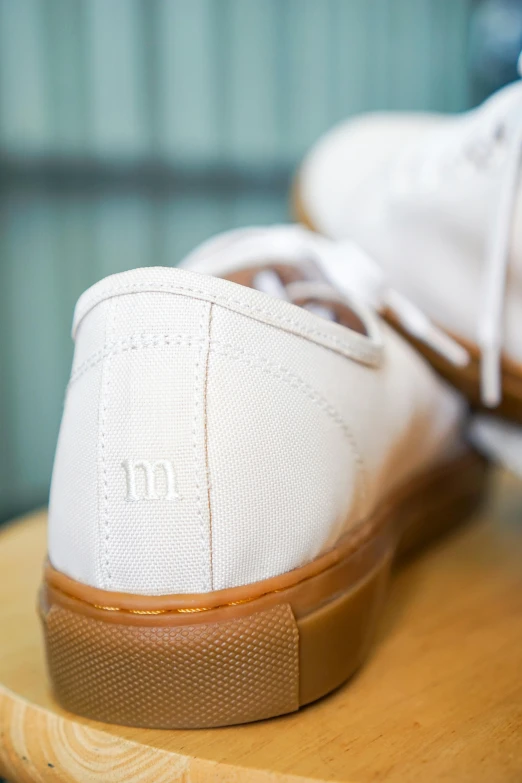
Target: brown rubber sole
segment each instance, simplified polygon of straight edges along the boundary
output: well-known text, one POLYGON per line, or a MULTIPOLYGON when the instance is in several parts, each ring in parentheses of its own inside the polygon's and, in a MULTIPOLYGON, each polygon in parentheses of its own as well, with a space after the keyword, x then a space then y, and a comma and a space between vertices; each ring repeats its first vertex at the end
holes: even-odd
POLYGON ((393 558, 464 520, 479 504, 487 483, 487 464, 470 450, 458 458, 419 477, 391 495, 376 513, 345 537, 335 549, 303 567, 269 580, 237 588, 196 595, 142 596, 106 591, 80 584, 47 565, 39 602, 50 676, 57 699, 65 709, 95 720, 151 728, 198 728, 244 723, 292 712, 332 691, 354 673, 367 653, 380 611, 393 558))
MULTIPOLYGON (((435 370, 466 396, 473 407, 478 409, 491 411, 482 404, 480 392, 480 351, 477 346, 454 335, 450 336, 465 347, 470 357, 468 365, 464 367, 457 367, 428 346, 405 332, 392 313, 386 312, 382 315, 388 323, 406 339, 428 360, 435 370)), ((522 367, 504 356, 501 363, 502 391, 502 400, 494 412, 503 417, 522 424, 522 367)))
MULTIPOLYGON (((466 367, 457 367, 421 341, 417 340, 404 330, 391 312, 385 312, 381 314, 386 321, 408 341, 427 359, 434 369, 463 394, 475 408, 484 409, 481 399, 480 388, 480 348, 476 345, 450 334, 453 339, 464 347, 469 352, 470 362, 466 367)), ((502 381, 502 401, 495 411, 498 415, 522 424, 522 366, 503 356, 501 365, 502 381)), ((297 176, 293 185, 291 199, 291 208, 296 220, 315 232, 321 233, 314 225, 304 206, 299 187, 299 177, 297 176)))

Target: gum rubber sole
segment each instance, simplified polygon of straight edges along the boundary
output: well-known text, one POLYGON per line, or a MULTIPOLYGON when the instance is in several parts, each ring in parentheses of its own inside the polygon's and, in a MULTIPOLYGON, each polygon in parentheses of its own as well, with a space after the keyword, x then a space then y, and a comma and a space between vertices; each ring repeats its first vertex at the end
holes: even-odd
MULTIPOLYGON (((386 312, 382 315, 388 323, 415 347, 439 373, 464 395, 474 407, 491 413, 491 409, 485 407, 481 402, 480 381, 480 349, 475 345, 452 334, 450 336, 467 350, 470 358, 468 365, 464 367, 457 367, 428 346, 407 333, 390 312, 386 312)), ((522 424, 522 367, 504 356, 501 363, 502 400, 494 412, 505 418, 522 424)))
MULTIPOLYGON (((383 312, 382 317, 423 355, 434 368, 438 372, 465 396, 475 408, 492 411, 482 405, 480 387, 480 350, 478 346, 451 333, 452 339, 461 344, 468 352, 470 360, 466 367, 459 367, 454 365, 424 343, 416 339, 403 329, 391 312, 383 312)), ((508 419, 522 424, 522 366, 504 356, 501 363, 502 385, 502 399, 495 412, 508 419)), ((293 185, 291 199, 291 210, 296 220, 315 232, 322 233, 315 227, 303 203, 298 174, 293 185)))
POLYGON ((152 728, 200 728, 244 723, 292 712, 336 688, 353 674, 367 654, 383 601, 392 560, 466 518, 479 504, 486 486, 487 464, 471 451, 419 477, 393 494, 375 515, 345 537, 338 547, 308 565, 264 582, 206 594, 151 597, 109 592, 82 585, 47 566, 39 602, 50 675, 56 698, 66 709, 94 720, 152 728))

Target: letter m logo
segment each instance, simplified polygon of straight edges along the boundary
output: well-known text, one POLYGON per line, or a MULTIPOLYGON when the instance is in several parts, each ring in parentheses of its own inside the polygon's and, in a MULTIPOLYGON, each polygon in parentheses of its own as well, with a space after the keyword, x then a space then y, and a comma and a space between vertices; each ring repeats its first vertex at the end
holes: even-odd
POLYGON ((125 469, 127 481, 127 495, 126 500, 130 502, 160 500, 180 500, 181 497, 177 490, 174 470, 172 464, 169 460, 163 459, 154 461, 125 459, 121 465, 125 469))

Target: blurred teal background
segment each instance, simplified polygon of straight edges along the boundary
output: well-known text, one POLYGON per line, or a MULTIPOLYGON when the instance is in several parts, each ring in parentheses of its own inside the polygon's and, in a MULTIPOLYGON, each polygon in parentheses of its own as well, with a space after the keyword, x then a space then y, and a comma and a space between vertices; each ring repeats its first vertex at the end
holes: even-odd
POLYGON ((433 109, 457 112, 474 100, 469 67, 470 30, 475 4, 470 0, 0 0, 0 520, 45 502, 72 350, 69 333, 74 301, 88 285, 108 274, 141 265, 176 264, 188 250, 214 232, 240 225, 283 220, 288 217, 287 191, 293 170, 308 146, 328 127, 347 115, 373 109, 433 109))

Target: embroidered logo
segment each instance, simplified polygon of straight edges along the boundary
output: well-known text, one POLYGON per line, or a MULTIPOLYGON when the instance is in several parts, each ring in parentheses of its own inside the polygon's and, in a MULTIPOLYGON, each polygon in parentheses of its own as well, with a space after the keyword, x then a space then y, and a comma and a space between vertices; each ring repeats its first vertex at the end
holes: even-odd
POLYGON ((171 462, 165 459, 157 460, 153 462, 146 460, 132 460, 126 459, 122 462, 122 466, 125 470, 127 479, 127 501, 132 502, 147 500, 181 500, 181 496, 177 490, 174 470, 171 462))

